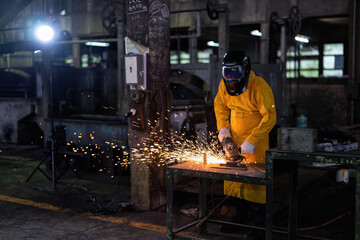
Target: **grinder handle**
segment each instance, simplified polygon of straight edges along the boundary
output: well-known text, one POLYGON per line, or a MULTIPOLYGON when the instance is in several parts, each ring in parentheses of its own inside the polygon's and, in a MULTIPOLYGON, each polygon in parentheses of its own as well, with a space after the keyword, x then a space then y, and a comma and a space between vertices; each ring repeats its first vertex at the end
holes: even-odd
POLYGON ((240 155, 241 153, 241 145, 238 149, 239 153, 239 157, 240 162, 246 159, 243 155, 240 155))

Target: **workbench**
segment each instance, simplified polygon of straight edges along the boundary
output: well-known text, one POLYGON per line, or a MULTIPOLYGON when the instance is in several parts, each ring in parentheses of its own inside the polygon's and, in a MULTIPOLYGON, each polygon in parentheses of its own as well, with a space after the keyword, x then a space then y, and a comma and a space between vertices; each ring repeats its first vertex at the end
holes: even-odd
MULTIPOLYGON (((167 239, 194 239, 194 237, 176 234, 190 227, 197 225, 206 215, 206 179, 235 181, 254 184, 265 185, 266 183, 265 164, 253 164, 246 170, 234 167, 222 167, 217 164, 211 164, 205 165, 198 162, 186 162, 167 167, 167 239), (199 194, 199 220, 188 224, 173 231, 172 215, 173 213, 173 199, 174 175, 179 175, 191 177, 196 177, 200 179, 199 194)), ((227 223, 208 218, 206 218, 206 221, 218 223, 227 223)), ((204 223, 201 227, 200 232, 205 232, 206 225, 204 223)), ((245 227, 254 228, 260 228, 258 227, 254 227, 245 225, 245 227)), ((267 231, 271 231, 270 227, 267 231)))
POLYGON ((355 205, 355 240, 360 240, 360 152, 358 151, 337 153, 319 152, 297 152, 283 151, 275 149, 270 149, 266 151, 266 191, 267 205, 266 203, 267 215, 266 221, 267 229, 267 239, 272 239, 272 233, 271 229, 273 224, 273 210, 273 170, 274 162, 278 160, 286 160, 289 165, 289 181, 290 185, 289 198, 289 211, 288 234, 288 239, 296 239, 297 217, 297 199, 298 197, 297 192, 298 170, 298 166, 300 162, 315 163, 338 164, 340 168, 350 168, 356 170, 356 182, 355 205))
MULTIPOLYGON (((194 237, 188 237, 176 234, 182 231, 197 224, 205 217, 206 209, 206 196, 205 179, 223 180, 236 181, 264 185, 266 186, 266 227, 265 231, 267 240, 273 239, 273 232, 279 232, 272 229, 273 223, 273 170, 274 162, 278 160, 286 160, 289 167, 289 208, 288 239, 296 239, 297 217, 297 194, 298 166, 300 162, 307 163, 316 163, 337 164, 339 168, 350 168, 356 170, 355 217, 355 240, 360 240, 360 151, 336 153, 320 152, 297 152, 283 151, 276 149, 270 149, 266 151, 266 166, 260 165, 251 168, 247 171, 231 168, 226 169, 213 167, 196 162, 187 162, 167 167, 167 235, 168 239, 194 239, 194 237), (172 219, 173 207, 173 195, 174 175, 181 175, 191 177, 197 177, 200 179, 199 196, 199 220, 177 229, 173 231, 172 219)), ((206 221, 219 223, 219 221, 208 219, 206 221)))

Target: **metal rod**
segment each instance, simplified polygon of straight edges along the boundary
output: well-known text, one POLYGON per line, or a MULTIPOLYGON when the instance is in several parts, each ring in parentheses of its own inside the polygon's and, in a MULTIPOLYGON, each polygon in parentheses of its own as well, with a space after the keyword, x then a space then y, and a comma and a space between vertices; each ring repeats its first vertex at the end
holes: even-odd
POLYGON ((51 142, 51 153, 52 173, 52 186, 54 191, 56 187, 55 174, 55 136, 54 117, 54 101, 53 90, 54 92, 53 83, 53 56, 54 52, 50 52, 47 54, 49 65, 50 63, 49 69, 50 77, 49 75, 50 87, 50 91, 49 89, 50 95, 50 110, 51 130, 51 134, 50 138, 51 142))
MULTIPOLYGON (((199 198, 199 218, 202 219, 205 218, 207 201, 206 198, 206 179, 204 178, 200 178, 199 181, 200 181, 199 198)), ((197 231, 201 234, 206 233, 206 224, 200 225, 202 224, 198 224, 195 229, 197 231)), ((201 220, 203 224, 205 221, 207 220, 203 221, 201 220)))
POLYGON ((270 154, 266 153, 266 204, 266 217, 265 221, 266 225, 266 229, 265 234, 266 240, 272 240, 273 238, 273 187, 273 160, 270 154))
POLYGON ((195 227, 196 230, 198 230, 203 223, 208 220, 219 207, 229 198, 229 195, 227 195, 222 201, 215 206, 216 207, 212 209, 208 214, 208 215, 201 219, 201 221, 199 221, 199 222, 195 227))
MULTIPOLYGON (((236 223, 224 221, 212 219, 208 219, 208 221, 213 223, 224 224, 236 226, 241 227, 253 229, 260 230, 265 230, 265 228, 264 227, 260 227, 251 225, 236 223)), ((275 232, 276 232, 281 230, 272 230, 275 232)), ((285 232, 284 233, 285 235, 285 232)))
MULTIPOLYGON (((55 163, 54 148, 54 139, 50 140, 52 141, 51 146, 52 144, 51 151, 52 156, 51 154, 52 170, 52 186, 54 191, 56 187, 55 176, 55 163)), ((54 138, 54 136, 51 137, 54 138)))
POLYGON ((360 168, 358 165, 356 168, 356 175, 355 182, 356 180, 355 198, 355 239, 360 239, 360 208, 359 210, 360 204, 360 168))
POLYGON ((332 239, 326 238, 313 236, 300 234, 296 234, 297 237, 312 239, 319 240, 330 240, 332 239))
POLYGON ((197 220, 181 227, 176 229, 176 230, 173 231, 173 233, 177 233, 182 231, 195 225, 199 223, 200 222, 200 218, 199 220, 197 220))
POLYGON ((289 239, 294 239, 296 235, 297 221, 297 209, 298 203, 297 205, 298 197, 297 185, 298 173, 298 163, 296 162, 290 162, 290 169, 289 180, 290 184, 289 199, 289 221, 288 225, 289 233, 289 239))
POLYGON ((172 219, 173 207, 173 191, 174 177, 172 173, 168 170, 167 171, 167 237, 168 239, 172 239, 174 233, 172 229, 173 229, 172 219))

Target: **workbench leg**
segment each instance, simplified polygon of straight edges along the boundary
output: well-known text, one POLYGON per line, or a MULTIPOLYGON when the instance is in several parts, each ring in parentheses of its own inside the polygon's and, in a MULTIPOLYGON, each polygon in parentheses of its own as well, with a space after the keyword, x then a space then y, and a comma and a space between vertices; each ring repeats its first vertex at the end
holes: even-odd
POLYGON ((360 202, 360 167, 357 167, 356 170, 356 185, 355 202, 355 240, 360 240, 360 202))
MULTIPOLYGON (((206 208, 207 204, 206 193, 206 179, 202 178, 200 178, 200 182, 199 197, 199 219, 201 219, 205 217, 206 215, 206 208)), ((200 234, 205 234, 206 232, 206 223, 204 223, 200 226, 199 231, 200 234)))
POLYGON ((173 239, 173 229, 172 222, 173 204, 173 189, 174 177, 172 173, 168 170, 167 171, 167 239, 173 239))
POLYGON ((289 215, 288 230, 289 232, 288 239, 291 240, 296 238, 297 218, 298 197, 297 185, 298 177, 298 163, 297 161, 293 161, 289 163, 290 165, 290 169, 289 180, 290 184, 289 195, 289 215))
POLYGON ((273 160, 272 158, 267 156, 266 159, 266 233, 265 231, 266 240, 272 240, 272 236, 273 216, 273 160))

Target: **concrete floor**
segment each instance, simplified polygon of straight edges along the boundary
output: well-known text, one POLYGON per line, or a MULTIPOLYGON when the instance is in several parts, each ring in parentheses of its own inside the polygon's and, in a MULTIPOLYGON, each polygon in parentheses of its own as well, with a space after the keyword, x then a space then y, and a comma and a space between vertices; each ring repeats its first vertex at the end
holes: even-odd
MULTIPOLYGON (((0 152, 0 239, 166 239, 166 212, 162 211, 136 212, 126 206, 130 201, 130 191, 129 176, 115 176, 112 180, 108 174, 92 173, 79 173, 83 177, 79 179, 70 170, 57 182, 55 191, 52 188, 52 184, 40 171, 36 171, 28 183, 26 180, 43 156, 43 150, 29 146, 1 145, 0 152)), ((45 170, 45 163, 40 167, 45 170)))
MULTIPOLYGON (((57 183, 54 191, 51 183, 40 171, 36 171, 30 181, 25 181, 44 155, 44 151, 38 147, 0 144, 0 239, 124 239, 166 239, 166 210, 165 206, 153 211, 136 211, 131 207, 129 174, 124 173, 113 177, 104 173, 90 173, 86 171, 78 171, 83 178, 79 179, 70 169, 57 183)), ((326 178, 321 181, 317 181, 318 188, 307 188, 299 193, 299 226, 316 226, 349 211, 353 212, 353 197, 352 192, 354 188, 352 181, 346 187, 330 182, 326 178), (327 187, 320 187, 324 183, 327 187)), ((302 234, 320 236, 318 239, 353 239, 353 213, 351 213, 324 227, 317 227, 313 230, 302 232, 302 234)), ((190 193, 177 193, 182 197, 175 198, 174 227, 179 227, 194 220, 194 215, 181 213, 181 210, 190 210, 196 207, 197 195, 190 193)), ((214 224, 208 224, 208 235, 199 236, 190 228, 183 234, 208 239, 215 239, 224 240, 241 239, 246 230, 233 234, 223 234, 218 231, 218 226, 214 224)), ((279 209, 275 217, 275 224, 279 227, 287 227, 287 213, 286 208, 281 208, 285 201, 283 197, 279 197, 275 200, 275 204, 279 209)), ((221 215, 218 210, 213 216, 226 221, 228 217, 221 215)), ((274 234, 274 239, 278 240, 287 239, 285 235, 274 234)), ((311 174, 304 172, 302 175, 309 179, 311 174)), ((276 182, 282 182, 282 177, 277 177, 276 182)), ((286 188, 281 187, 282 191, 286 192, 286 188)), ((45 163, 41 166, 45 171, 45 163)), ((219 200, 222 196, 214 196, 219 200)), ((280 190, 278 196, 282 195, 280 190)))

